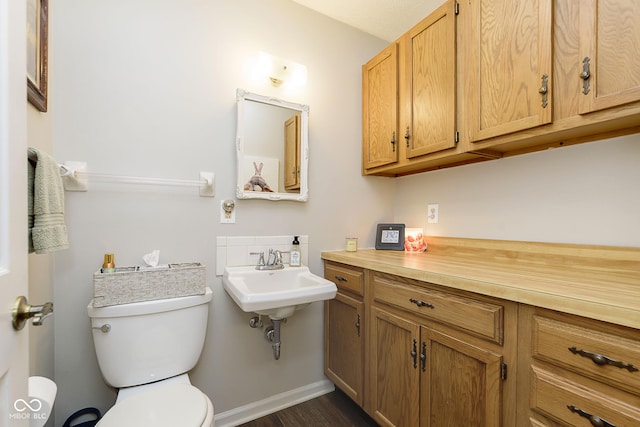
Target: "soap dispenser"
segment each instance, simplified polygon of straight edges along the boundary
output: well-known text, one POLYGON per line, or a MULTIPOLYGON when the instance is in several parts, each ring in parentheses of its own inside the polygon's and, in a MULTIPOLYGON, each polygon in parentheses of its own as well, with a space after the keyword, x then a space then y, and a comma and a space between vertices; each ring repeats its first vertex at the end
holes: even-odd
POLYGON ((294 236, 294 240, 293 240, 290 252, 290 266, 293 267, 297 267, 301 266, 301 255, 300 244, 298 238, 300 236, 294 236))

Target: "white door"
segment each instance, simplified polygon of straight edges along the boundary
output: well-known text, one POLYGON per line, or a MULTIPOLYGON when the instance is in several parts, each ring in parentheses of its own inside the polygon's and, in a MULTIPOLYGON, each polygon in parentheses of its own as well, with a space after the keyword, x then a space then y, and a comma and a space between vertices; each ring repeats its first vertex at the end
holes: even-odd
POLYGON ((27 426, 29 421, 19 399, 28 401, 27 388, 28 366, 28 327, 19 332, 13 330, 11 312, 17 296, 27 295, 27 213, 26 128, 26 2, 18 0, 0 0, 0 427, 27 426))

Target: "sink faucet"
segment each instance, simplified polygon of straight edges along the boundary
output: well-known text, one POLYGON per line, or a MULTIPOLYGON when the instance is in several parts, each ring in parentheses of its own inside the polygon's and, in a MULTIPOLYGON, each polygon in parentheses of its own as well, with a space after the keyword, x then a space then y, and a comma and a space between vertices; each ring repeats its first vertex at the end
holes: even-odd
POLYGON ((265 261, 264 252, 251 252, 250 255, 259 255, 259 259, 256 266, 256 270, 276 270, 284 268, 284 264, 282 260, 282 253, 287 253, 282 251, 271 249, 269 250, 266 262, 265 261))

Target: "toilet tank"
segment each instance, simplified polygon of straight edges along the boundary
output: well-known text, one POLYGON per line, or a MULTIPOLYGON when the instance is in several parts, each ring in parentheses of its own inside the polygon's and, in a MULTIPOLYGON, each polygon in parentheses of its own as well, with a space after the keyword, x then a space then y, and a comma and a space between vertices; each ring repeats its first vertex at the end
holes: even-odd
POLYGON ((150 383, 185 373, 192 369, 199 359, 204 343, 207 324, 209 303, 212 298, 212 291, 207 286, 205 294, 201 295, 173 298, 94 308, 91 302, 87 308, 91 323, 93 339, 99 367, 106 382, 113 387, 119 388, 150 383))

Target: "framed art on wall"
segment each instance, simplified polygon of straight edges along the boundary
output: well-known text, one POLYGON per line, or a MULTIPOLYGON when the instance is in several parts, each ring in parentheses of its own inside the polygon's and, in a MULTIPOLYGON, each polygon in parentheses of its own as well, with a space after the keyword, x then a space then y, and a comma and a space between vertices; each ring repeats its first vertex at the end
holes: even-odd
POLYGON ((27 0, 27 85, 28 101, 40 111, 47 112, 47 85, 48 63, 48 0, 27 0))
POLYGON ((377 228, 375 246, 376 249, 387 250, 404 250, 404 238, 405 224, 378 224, 377 228))

